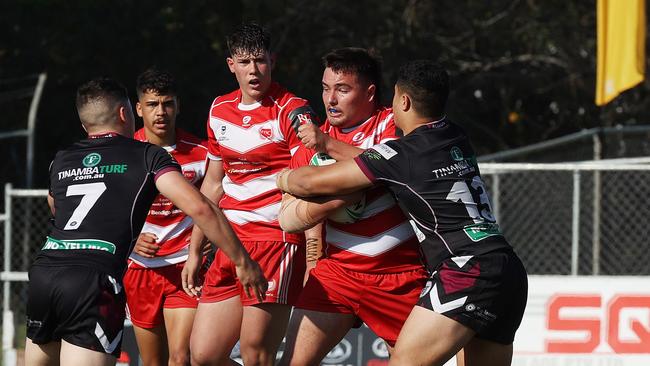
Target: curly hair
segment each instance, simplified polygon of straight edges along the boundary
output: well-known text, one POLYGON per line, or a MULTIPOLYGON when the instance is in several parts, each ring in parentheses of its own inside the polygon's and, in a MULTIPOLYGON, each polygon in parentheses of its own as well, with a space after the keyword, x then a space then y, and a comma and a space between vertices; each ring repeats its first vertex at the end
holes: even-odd
POLYGON ((155 67, 151 67, 140 74, 137 79, 136 84, 136 92, 139 99, 145 92, 153 92, 159 95, 168 95, 177 96, 177 84, 175 79, 169 72, 158 69, 155 67))

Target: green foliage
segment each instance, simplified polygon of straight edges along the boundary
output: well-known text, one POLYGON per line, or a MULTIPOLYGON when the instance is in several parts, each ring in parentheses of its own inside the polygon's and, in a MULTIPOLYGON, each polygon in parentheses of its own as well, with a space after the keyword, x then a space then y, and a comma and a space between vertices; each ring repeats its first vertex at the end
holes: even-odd
POLYGON ((15 0, 3 4, 0 22, 0 79, 47 71, 48 81, 39 114, 36 185, 44 185, 48 163, 55 151, 83 136, 74 111, 73 96, 77 85, 96 75, 110 75, 120 80, 133 90, 137 73, 154 64, 172 71, 180 81, 182 113, 178 124, 203 137, 209 105, 215 96, 237 87, 225 64, 225 35, 242 20, 255 20, 270 28, 278 58, 273 77, 298 95, 308 98, 317 111, 323 110, 320 96, 321 56, 334 47, 359 46, 376 50, 384 60, 385 104, 390 102, 392 82, 401 63, 416 58, 437 59, 452 73, 452 92, 448 108, 449 115, 468 129, 480 154, 519 146, 595 126, 629 123, 648 118, 647 86, 635 88, 601 110, 594 105, 596 3, 553 0, 400 0, 315 1, 299 0, 182 1, 176 0, 151 1, 15 0))

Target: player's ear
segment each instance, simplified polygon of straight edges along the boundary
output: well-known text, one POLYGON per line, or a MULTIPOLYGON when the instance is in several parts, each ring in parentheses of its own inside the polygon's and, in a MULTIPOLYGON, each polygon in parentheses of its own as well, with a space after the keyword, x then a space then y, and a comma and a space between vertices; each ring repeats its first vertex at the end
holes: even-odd
POLYGON ((367 89, 366 91, 367 93, 367 97, 369 102, 375 102, 376 96, 376 85, 374 84, 370 84, 367 89))
POLYGON ((142 106, 140 102, 136 102, 136 107, 135 105, 136 112, 139 117, 143 117, 142 108, 142 106))
POLYGON ((234 65, 235 67, 235 62, 233 58, 232 57, 228 57, 227 59, 226 57, 226 62, 231 73, 233 73, 235 72, 234 65))
POLYGON ((401 98, 401 106, 403 111, 405 112, 409 111, 412 107, 412 101, 410 97, 407 93, 402 93, 401 98))

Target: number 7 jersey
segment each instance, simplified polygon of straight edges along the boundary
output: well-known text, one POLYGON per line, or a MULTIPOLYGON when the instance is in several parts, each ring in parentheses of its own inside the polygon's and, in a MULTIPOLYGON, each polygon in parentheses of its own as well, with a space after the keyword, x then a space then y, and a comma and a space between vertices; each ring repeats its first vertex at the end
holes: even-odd
POLYGON ((403 211, 412 222, 426 258, 429 270, 432 270, 445 259, 452 257, 483 254, 497 249, 510 247, 502 235, 492 213, 487 190, 481 178, 474 152, 464 131, 455 124, 444 120, 419 127, 400 139, 371 147, 354 160, 371 181, 386 185, 394 195, 403 211))
POLYGON ((126 266, 126 260, 140 232, 151 204, 158 192, 155 186, 155 179, 168 171, 180 171, 179 165, 163 148, 114 134, 108 134, 80 141, 65 150, 58 152, 50 167, 50 195, 54 198, 55 212, 53 227, 34 264, 53 266, 82 265, 94 267, 108 274, 121 278, 126 266))

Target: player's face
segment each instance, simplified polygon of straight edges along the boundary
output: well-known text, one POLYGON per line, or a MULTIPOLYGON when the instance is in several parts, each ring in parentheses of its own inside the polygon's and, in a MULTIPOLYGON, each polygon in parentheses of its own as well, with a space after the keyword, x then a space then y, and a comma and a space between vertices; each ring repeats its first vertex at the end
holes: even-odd
POLYGON ((324 70, 322 81, 322 97, 328 119, 331 125, 343 128, 355 126, 364 121, 371 116, 376 107, 374 96, 375 88, 374 84, 368 85, 364 82, 360 81, 358 77, 355 73, 341 72, 335 72, 329 67, 324 70))
POLYGON ((145 130, 148 134, 153 134, 163 139, 168 133, 174 133, 176 118, 179 112, 177 97, 172 95, 160 95, 152 91, 147 91, 141 96, 136 105, 136 109, 138 116, 142 117, 145 130))
POLYGON ((227 63, 230 70, 235 76, 242 92, 242 102, 245 104, 251 104, 262 99, 266 94, 271 84, 271 73, 273 62, 271 55, 268 51, 264 51, 257 54, 243 53, 236 54, 231 57, 227 58, 227 63))

